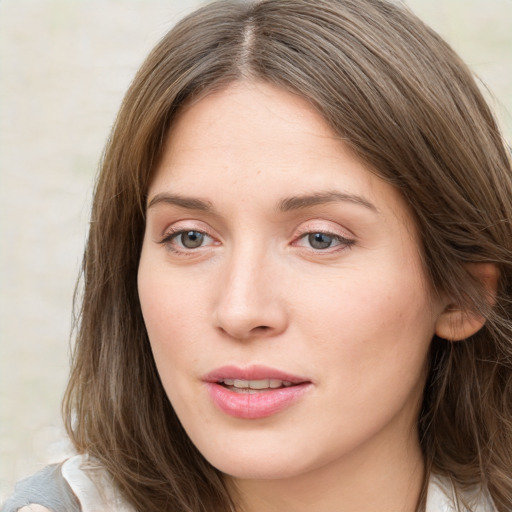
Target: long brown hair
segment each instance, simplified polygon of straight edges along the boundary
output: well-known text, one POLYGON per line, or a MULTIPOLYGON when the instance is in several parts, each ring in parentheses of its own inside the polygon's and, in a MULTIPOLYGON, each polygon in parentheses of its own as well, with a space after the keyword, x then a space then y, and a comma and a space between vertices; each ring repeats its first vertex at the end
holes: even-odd
POLYGON ((481 331, 461 342, 433 339, 429 373, 418 425, 426 467, 426 483, 432 471, 448 476, 462 490, 478 485, 487 488, 500 512, 512 508, 512 166, 498 128, 467 67, 441 38, 404 8, 382 0, 266 0, 251 2, 224 0, 201 8, 174 27, 149 55, 127 93, 105 151, 95 192, 90 229, 83 265, 74 362, 63 408, 68 430, 77 450, 93 455, 105 466, 124 495, 139 511, 222 511, 235 510, 220 473, 203 458, 185 434, 161 385, 142 318, 137 292, 136 277, 145 224, 144 214, 147 186, 174 116, 188 99, 238 80, 262 80, 305 97, 372 171, 399 189, 415 215, 421 239, 425 269, 436 293, 448 294, 462 311, 476 311, 488 320, 481 331), (471 263, 492 262, 500 271, 497 296, 491 301, 471 271, 471 263))

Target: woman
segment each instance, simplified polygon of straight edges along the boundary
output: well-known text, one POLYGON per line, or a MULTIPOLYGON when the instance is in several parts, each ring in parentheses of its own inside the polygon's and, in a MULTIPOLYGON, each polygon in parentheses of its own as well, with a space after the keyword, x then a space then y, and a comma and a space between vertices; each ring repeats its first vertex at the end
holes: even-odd
POLYGON ((205 7, 179 23, 150 54, 127 93, 109 142, 97 185, 83 271, 83 298, 73 369, 63 409, 77 456, 24 482, 5 510, 32 503, 55 510, 324 511, 508 510, 512 507, 511 349, 512 179, 510 160, 494 120, 466 67, 442 40, 405 9, 381 0, 266 0, 258 2, 220 1, 205 7))

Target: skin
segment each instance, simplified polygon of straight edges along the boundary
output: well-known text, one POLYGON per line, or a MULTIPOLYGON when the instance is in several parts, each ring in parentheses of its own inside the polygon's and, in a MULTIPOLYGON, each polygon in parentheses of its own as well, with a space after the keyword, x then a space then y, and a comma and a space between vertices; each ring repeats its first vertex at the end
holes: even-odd
POLYGON ((320 512, 413 511, 416 507, 423 476, 423 463, 417 435, 417 418, 425 378, 426 356, 433 334, 446 323, 446 302, 433 298, 420 262, 418 238, 411 215, 399 193, 365 167, 335 135, 319 114, 304 99, 264 83, 238 82, 187 105, 171 128, 165 149, 149 188, 146 230, 137 280, 141 305, 157 367, 166 392, 190 438, 211 464, 226 474, 228 485, 246 511, 315 511, 320 512), (221 411, 210 399, 203 376, 222 365, 246 366, 260 364, 307 378, 311 383, 304 395, 289 407, 270 417, 253 420, 235 418, 221 411), (191 249, 183 246, 182 230, 205 233, 203 244, 191 249), (328 233, 333 244, 324 250, 311 246, 309 233, 328 233), (325 195, 337 192, 317 203, 285 200, 297 196, 325 195), (179 204, 170 195, 189 198, 179 204))

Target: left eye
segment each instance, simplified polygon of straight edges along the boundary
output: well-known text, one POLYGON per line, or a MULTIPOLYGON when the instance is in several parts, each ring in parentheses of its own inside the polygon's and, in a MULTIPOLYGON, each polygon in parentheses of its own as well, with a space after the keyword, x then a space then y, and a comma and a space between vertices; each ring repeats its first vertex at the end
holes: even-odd
POLYGON ((170 240, 180 247, 187 249, 194 249, 211 243, 213 239, 205 233, 199 231, 191 230, 189 231, 182 231, 174 234, 170 240))
POLYGON ((328 233, 320 232, 311 232, 303 235, 299 240, 297 244, 298 245, 311 248, 315 250, 325 250, 336 246, 345 245, 347 246, 351 244, 352 241, 344 238, 338 235, 328 233))

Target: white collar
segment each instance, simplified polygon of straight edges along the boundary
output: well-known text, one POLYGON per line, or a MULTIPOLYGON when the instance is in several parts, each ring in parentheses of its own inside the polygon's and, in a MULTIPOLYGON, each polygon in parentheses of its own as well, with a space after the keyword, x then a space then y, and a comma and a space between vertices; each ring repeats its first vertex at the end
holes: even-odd
MULTIPOLYGON (((83 471, 85 465, 91 467, 91 461, 87 455, 77 455, 67 460, 62 467, 62 473, 82 505, 82 512, 96 512, 100 509, 104 512, 134 512, 131 506, 127 504, 115 489, 106 471, 99 466, 91 471, 83 471)), ((454 487, 448 478, 435 475, 431 476, 428 488, 426 508, 426 512, 497 512, 488 493, 468 493, 464 495, 472 509, 461 509, 456 506, 454 487)))
POLYGON ((436 475, 432 475, 429 482, 426 507, 426 512, 497 512, 491 498, 487 492, 476 491, 464 494, 464 497, 471 509, 457 507, 456 502, 456 495, 454 487, 450 479, 436 475))

